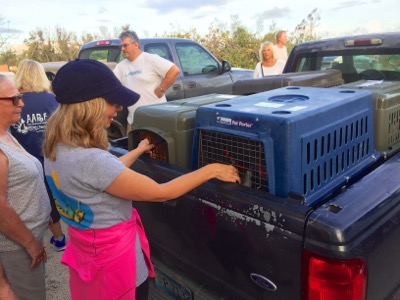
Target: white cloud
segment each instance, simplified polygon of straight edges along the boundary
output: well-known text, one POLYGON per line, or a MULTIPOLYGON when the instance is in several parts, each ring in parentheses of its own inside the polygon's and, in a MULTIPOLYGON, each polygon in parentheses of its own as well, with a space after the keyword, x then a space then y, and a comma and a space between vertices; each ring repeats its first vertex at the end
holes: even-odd
POLYGON ((379 21, 375 19, 370 21, 364 26, 367 32, 367 33, 371 33, 382 32, 383 30, 382 24, 379 21))
POLYGON ((99 7, 98 13, 101 14, 108 13, 109 11, 107 8, 103 7, 99 7))
POLYGON ((9 24, 9 29, 18 32, 21 40, 28 37, 28 33, 39 28, 51 31, 58 27, 79 35, 84 32, 98 34, 101 26, 107 26, 110 33, 115 29, 128 24, 142 36, 150 37, 167 32, 172 28, 186 30, 194 28, 201 34, 207 33, 210 24, 216 20, 222 23, 230 24, 232 16, 238 16, 240 23, 253 32, 259 29, 257 19, 263 22, 265 34, 269 25, 275 22, 277 28, 283 28, 291 31, 317 7, 321 17, 317 31, 324 32, 324 36, 335 34, 336 35, 352 33, 400 30, 400 24, 398 20, 398 0, 340 0, 336 3, 328 0, 309 0, 297 1, 281 0, 271 5, 260 5, 259 0, 206 0, 198 1, 176 0, 136 0, 129 4, 122 0, 107 1, 103 0, 72 0, 68 1, 54 0, 28 0, 10 1, 0 0, 1 7, 0 16, 10 23, 0 24, 3 31, 9 24))
POLYGON ((167 1, 163 0, 147 0, 145 3, 145 7, 149 8, 154 9, 159 13, 167 12, 171 12, 179 10, 187 11, 187 13, 192 13, 196 10, 202 8, 202 7, 211 5, 217 7, 223 6, 231 2, 235 2, 235 0, 205 0, 199 1, 177 0, 171 0, 167 1))

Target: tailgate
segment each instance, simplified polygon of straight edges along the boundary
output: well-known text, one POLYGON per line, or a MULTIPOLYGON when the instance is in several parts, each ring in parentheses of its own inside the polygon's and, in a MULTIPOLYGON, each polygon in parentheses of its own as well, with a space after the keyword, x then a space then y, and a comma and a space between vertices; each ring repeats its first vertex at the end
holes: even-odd
POLYGON ((400 251, 400 183, 399 179, 400 169, 400 156, 399 154, 386 162, 323 206, 315 210, 310 216, 306 229, 305 248, 313 252, 333 259, 344 260, 355 258, 361 258, 367 263, 367 299, 392 299, 391 296, 399 285, 400 260, 398 258, 400 251))

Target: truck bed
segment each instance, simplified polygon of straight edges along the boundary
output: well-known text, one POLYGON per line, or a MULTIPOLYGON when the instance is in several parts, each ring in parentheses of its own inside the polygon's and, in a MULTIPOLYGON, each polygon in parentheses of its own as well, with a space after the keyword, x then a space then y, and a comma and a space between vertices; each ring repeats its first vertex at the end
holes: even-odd
MULTIPOLYGON (((337 260, 360 258, 366 261, 368 266, 368 280, 367 299, 377 299, 384 294, 390 299, 396 291, 398 281, 396 275, 400 267, 400 261, 396 259, 399 248, 400 229, 398 225, 400 220, 400 183, 395 179, 400 170, 400 153, 385 163, 378 162, 367 176, 328 198, 326 203, 317 208, 300 205, 296 199, 275 197, 263 191, 257 194, 245 187, 217 182, 209 182, 177 200, 161 203, 134 203, 141 216, 151 247, 152 255, 161 270, 172 276, 178 283, 192 291, 195 299, 217 299, 284 299, 301 299, 302 289, 302 258, 304 249, 337 260), (251 281, 250 274, 259 274, 267 278, 276 286, 276 290, 262 288, 251 281), (375 184, 382 188, 376 190, 375 184)), ((143 157, 132 168, 160 182, 165 182, 185 172, 167 164, 143 157)), ((125 152, 120 148, 111 148, 111 152, 118 156, 125 152)))

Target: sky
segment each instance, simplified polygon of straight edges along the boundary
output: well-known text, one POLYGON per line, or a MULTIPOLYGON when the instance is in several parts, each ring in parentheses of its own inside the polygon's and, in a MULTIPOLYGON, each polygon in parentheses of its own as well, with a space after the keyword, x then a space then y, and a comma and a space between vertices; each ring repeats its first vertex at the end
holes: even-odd
POLYGON ((274 22, 277 29, 287 30, 289 34, 294 31, 295 27, 316 8, 320 16, 316 34, 325 37, 387 31, 400 31, 400 19, 398 15, 400 10, 400 0, 347 0, 341 1, 321 0, 317 1, 305 0, 285 0, 271 1, 249 0, 202 0, 198 1, 186 0, 110 0, 106 1, 98 0, 21 0, 11 1, 0 0, 0 17, 4 20, 0 25, 0 35, 9 32, 17 33, 17 37, 11 43, 17 43, 28 37, 30 32, 39 28, 50 33, 54 32, 56 27, 64 29, 68 32, 73 32, 79 36, 86 33, 99 34, 101 26, 107 28, 111 34, 116 28, 118 33, 121 26, 129 24, 131 30, 135 30, 140 37, 151 37, 165 33, 188 30, 194 28, 202 35, 208 32, 209 25, 216 22, 230 25, 232 16, 237 16, 239 21, 252 33, 256 33, 260 23, 263 25, 262 35, 269 32, 270 25, 274 22))

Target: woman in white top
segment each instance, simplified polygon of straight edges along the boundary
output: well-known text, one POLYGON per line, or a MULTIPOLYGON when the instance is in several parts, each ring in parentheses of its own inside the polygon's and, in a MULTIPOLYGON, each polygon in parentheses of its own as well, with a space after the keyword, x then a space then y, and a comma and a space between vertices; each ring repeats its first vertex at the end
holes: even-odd
POLYGON ((273 43, 269 42, 265 42, 261 44, 259 52, 260 60, 257 64, 254 71, 253 78, 260 78, 269 75, 276 75, 282 73, 285 65, 285 61, 275 59, 273 47, 273 43))

